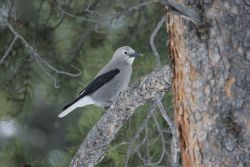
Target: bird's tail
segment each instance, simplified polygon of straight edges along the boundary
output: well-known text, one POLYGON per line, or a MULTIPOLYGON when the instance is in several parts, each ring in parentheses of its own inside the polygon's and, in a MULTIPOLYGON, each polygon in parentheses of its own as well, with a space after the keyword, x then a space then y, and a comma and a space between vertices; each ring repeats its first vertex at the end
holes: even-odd
POLYGON ((87 96, 84 97, 80 99, 77 99, 71 103, 70 103, 63 108, 63 112, 62 112, 57 116, 60 118, 64 117, 65 116, 74 110, 79 107, 82 107, 87 105, 94 104, 94 101, 92 100, 93 99, 87 96))

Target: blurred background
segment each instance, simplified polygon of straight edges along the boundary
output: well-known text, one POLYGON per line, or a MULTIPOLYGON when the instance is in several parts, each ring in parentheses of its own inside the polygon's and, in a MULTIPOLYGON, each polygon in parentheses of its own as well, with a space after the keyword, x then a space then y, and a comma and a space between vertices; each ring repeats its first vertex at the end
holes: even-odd
MULTIPOLYGON (((138 79, 154 70, 156 64, 155 57, 150 46, 150 36, 164 13, 164 8, 155 0, 75 0, 0 0, 0 7, 0 167, 61 167, 68 166, 72 158, 90 129, 97 121, 105 110, 94 106, 89 106, 78 109, 63 119, 59 119, 57 115, 61 112, 62 107, 72 100, 94 77, 99 70, 110 60, 114 51, 120 46, 129 45, 137 51, 142 52, 144 56, 136 60, 133 65, 133 73, 130 85, 138 79)), ((152 162, 160 160, 157 164, 150 166, 160 166, 169 162, 169 158, 167 153, 170 149, 171 134, 161 116, 156 113, 154 117, 157 121, 153 119, 149 120, 146 130, 142 132, 134 144, 142 143, 140 154, 132 151, 128 158, 128 147, 126 143, 133 137, 145 118, 150 109, 149 104, 139 108, 119 133, 118 137, 109 146, 110 150, 105 157, 97 166, 110 167, 117 167, 124 166, 125 160, 131 167, 143 165, 143 159, 150 154, 152 162), (159 133, 159 125, 164 131, 159 133), (162 135, 165 141, 162 145, 162 135), (163 144, 165 149, 162 155, 163 144)), ((164 24, 154 40, 163 65, 169 63, 167 49, 167 34, 164 24)), ((172 109, 171 98, 171 93, 165 95, 163 101, 165 106, 171 114, 172 109)))

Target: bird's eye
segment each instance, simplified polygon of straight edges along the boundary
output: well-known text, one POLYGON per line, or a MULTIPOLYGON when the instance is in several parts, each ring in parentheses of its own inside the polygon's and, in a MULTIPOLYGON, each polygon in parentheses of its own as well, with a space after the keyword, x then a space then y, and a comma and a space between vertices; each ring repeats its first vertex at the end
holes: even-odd
POLYGON ((129 53, 126 51, 124 51, 124 54, 127 55, 129 53))

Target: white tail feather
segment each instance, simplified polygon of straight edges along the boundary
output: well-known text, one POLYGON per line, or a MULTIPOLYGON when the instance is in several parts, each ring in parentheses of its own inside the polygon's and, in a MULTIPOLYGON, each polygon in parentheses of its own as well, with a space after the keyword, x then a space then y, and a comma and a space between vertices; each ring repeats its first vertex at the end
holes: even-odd
POLYGON ((73 104, 58 115, 59 118, 61 118, 65 116, 74 110, 79 107, 82 107, 87 105, 94 104, 94 103, 93 99, 88 96, 86 96, 84 97, 73 104))

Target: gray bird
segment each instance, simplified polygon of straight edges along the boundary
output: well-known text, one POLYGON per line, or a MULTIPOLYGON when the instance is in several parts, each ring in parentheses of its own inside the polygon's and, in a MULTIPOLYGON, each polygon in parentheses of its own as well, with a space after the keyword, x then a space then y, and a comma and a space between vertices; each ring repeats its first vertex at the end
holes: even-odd
POLYGON ((62 118, 74 110, 74 109, 88 105, 94 104, 94 105, 102 107, 107 108, 116 100, 120 92, 126 89, 128 86, 132 72, 132 64, 135 58, 140 56, 141 54, 134 51, 130 46, 124 46, 117 49, 113 55, 113 56, 109 63, 100 70, 93 81, 84 89, 80 93, 78 97, 72 102, 67 105, 63 108, 63 112, 60 113, 58 117, 62 118))

